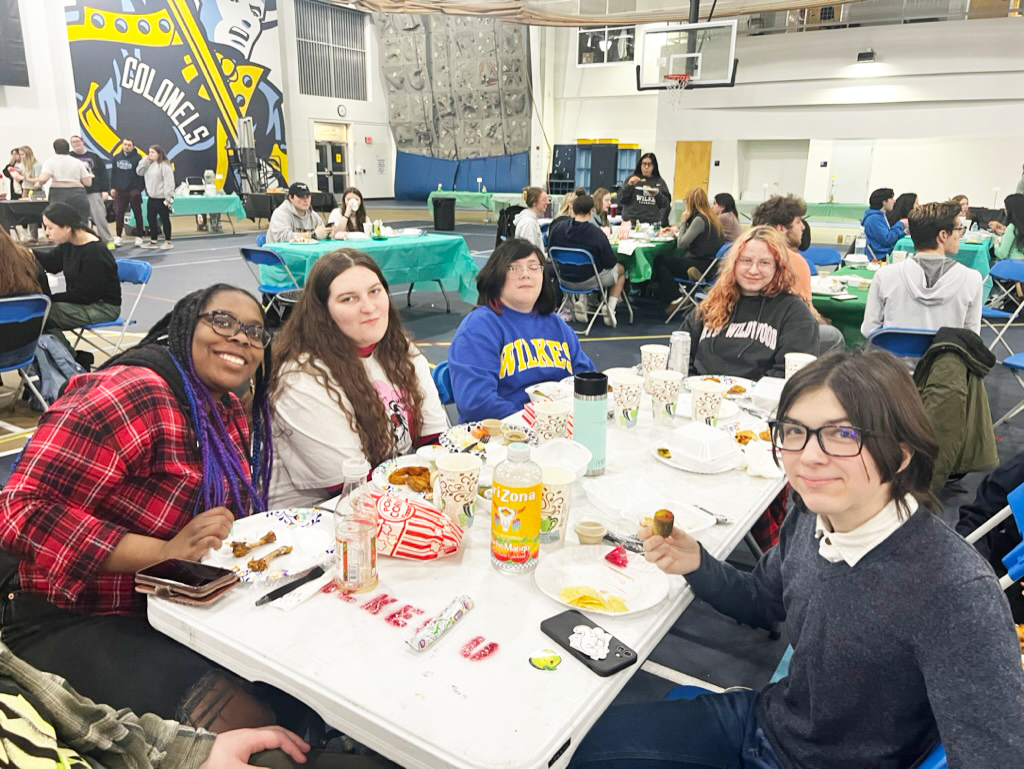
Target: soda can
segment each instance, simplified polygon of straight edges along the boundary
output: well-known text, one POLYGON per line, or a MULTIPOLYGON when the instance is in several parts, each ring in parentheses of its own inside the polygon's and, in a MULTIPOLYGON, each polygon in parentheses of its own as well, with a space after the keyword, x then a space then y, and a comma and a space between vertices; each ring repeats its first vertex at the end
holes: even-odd
POLYGON ((690 351, 691 339, 689 334, 684 331, 674 331, 671 335, 669 356, 667 369, 682 372, 684 376, 688 374, 689 366, 690 351))

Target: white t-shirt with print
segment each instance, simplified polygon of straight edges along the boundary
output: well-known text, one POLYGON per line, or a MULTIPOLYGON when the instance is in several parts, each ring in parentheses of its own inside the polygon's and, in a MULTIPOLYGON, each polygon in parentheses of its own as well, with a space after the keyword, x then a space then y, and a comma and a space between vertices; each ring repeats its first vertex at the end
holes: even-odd
MULTIPOLYGON (((342 464, 345 459, 364 457, 360 438, 327 390, 313 376, 299 369, 291 362, 282 369, 280 394, 275 401, 273 421, 274 463, 269 495, 270 509, 312 506, 329 495, 327 490, 343 483, 342 464)), ((409 418, 398 394, 373 355, 361 360, 390 418, 399 456, 410 452, 412 446, 409 418)), ((421 435, 432 435, 448 429, 448 418, 432 379, 426 358, 413 347, 414 370, 423 396, 421 435)), ((345 406, 350 407, 347 397, 343 395, 345 406)))

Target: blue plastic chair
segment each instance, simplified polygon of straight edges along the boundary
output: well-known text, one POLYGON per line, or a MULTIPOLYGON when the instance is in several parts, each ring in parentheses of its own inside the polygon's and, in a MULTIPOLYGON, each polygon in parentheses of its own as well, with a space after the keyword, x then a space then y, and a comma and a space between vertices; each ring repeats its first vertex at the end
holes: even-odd
MULTIPOLYGON (((0 338, 16 324, 20 331, 21 324, 37 321, 38 327, 31 341, 15 349, 0 353, 0 358, 10 355, 13 359, 0 366, 0 372, 17 371, 21 381, 21 385, 29 390, 43 412, 48 408, 47 403, 33 382, 27 370, 30 365, 34 362, 36 343, 44 328, 50 308, 50 299, 42 294, 5 298, 0 299, 0 338)), ((16 392, 15 399, 19 396, 16 392)))
POLYGON ((262 280, 258 271, 260 266, 283 268, 292 283, 291 287, 261 282, 258 289, 261 295, 269 297, 263 308, 267 314, 279 302, 283 304, 294 304, 301 294, 301 287, 294 275, 282 257, 272 250, 243 247, 239 250, 243 259, 258 282, 262 280))
POLYGON ((113 356, 121 350, 127 329, 138 322, 134 318, 136 310, 152 274, 153 268, 151 264, 145 261, 129 259, 116 259, 119 282, 139 286, 139 290, 127 315, 110 321, 91 324, 75 331, 76 335, 72 346, 76 349, 81 342, 85 342, 94 348, 113 356), (121 332, 115 343, 112 338, 100 333, 101 329, 120 328, 121 332), (86 331, 92 332, 93 336, 101 340, 102 345, 84 336, 86 331))
POLYGON ((431 374, 442 404, 447 405, 455 404, 454 394, 448 362, 442 362, 433 368, 431 374))
POLYGON ((716 254, 716 259, 723 259, 727 254, 729 250, 733 244, 732 242, 727 242, 722 245, 719 249, 716 254))
POLYGON ((816 276, 818 273, 817 267, 816 267, 815 263, 807 259, 805 255, 801 254, 804 259, 804 261, 808 264, 811 277, 812 276, 816 276))
POLYGON ((867 338, 865 348, 877 348, 885 350, 897 357, 921 357, 931 344, 936 334, 936 330, 900 328, 882 328, 874 331, 867 338))
POLYGON ((262 249, 266 242, 266 234, 259 234, 256 238, 256 246, 262 249))
POLYGON ((812 274, 816 274, 815 270, 820 267, 834 267, 838 268, 842 262, 842 257, 839 250, 833 248, 816 246, 812 246, 802 253, 804 257, 812 267, 812 274))
MULTIPOLYGON (((587 249, 556 246, 549 249, 549 256, 561 289, 564 295, 559 311, 573 298, 596 293, 600 296, 600 303, 593 312, 587 311, 591 318, 582 336, 588 336, 595 321, 607 305, 607 290, 601 285, 600 274, 592 254, 587 249), (582 267, 590 267, 594 277, 586 282, 581 281, 568 285, 562 277, 561 269, 567 266, 582 267), (581 285, 587 286, 583 288, 573 287, 581 285)), ((628 292, 624 291, 620 297, 628 311, 630 323, 634 320, 632 308, 628 296, 628 292)))
POLYGON ((1018 305, 1012 313, 986 306, 982 310, 982 325, 996 332, 996 337, 988 347, 991 351, 996 345, 1001 343, 1011 357, 1015 353, 1005 340, 1005 334, 1021 313, 1024 306, 1013 293, 1016 283, 1024 283, 1024 262, 1008 260, 998 262, 990 269, 990 275, 994 280, 993 286, 1001 292, 989 301, 998 301, 1008 297, 1018 305), (997 327, 996 322, 1000 320, 1001 324, 997 327))

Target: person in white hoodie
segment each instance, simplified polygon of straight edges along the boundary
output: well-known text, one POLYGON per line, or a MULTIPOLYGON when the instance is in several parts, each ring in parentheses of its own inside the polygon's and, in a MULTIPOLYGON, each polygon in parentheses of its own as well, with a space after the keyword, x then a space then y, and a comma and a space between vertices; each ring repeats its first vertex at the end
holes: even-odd
POLYGON ((911 328, 936 330, 943 327, 968 329, 980 334, 983 299, 983 279, 979 272, 956 262, 950 257, 958 252, 964 228, 961 222, 960 206, 952 202, 926 204, 910 212, 909 222, 916 253, 904 261, 882 267, 874 276, 869 292, 861 332, 866 336, 880 328, 911 328))
POLYGON ((150 240, 142 245, 143 248, 159 248, 165 250, 173 248, 170 215, 175 191, 173 168, 164 150, 158 145, 150 145, 147 156, 141 159, 136 169, 137 174, 144 177, 147 199, 147 216, 150 233, 150 240), (163 227, 165 242, 158 245, 161 223, 163 227))
POLYGON ((546 253, 546 249, 544 244, 539 221, 539 217, 546 212, 548 204, 548 194, 542 188, 534 187, 526 187, 523 192, 526 208, 517 215, 514 220, 515 230, 515 237, 527 240, 531 243, 542 253, 546 253))

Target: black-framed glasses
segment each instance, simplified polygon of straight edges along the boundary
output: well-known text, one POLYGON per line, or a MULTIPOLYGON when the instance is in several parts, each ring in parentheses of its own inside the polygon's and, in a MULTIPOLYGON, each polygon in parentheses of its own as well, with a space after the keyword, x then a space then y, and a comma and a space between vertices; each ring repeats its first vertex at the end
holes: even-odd
POLYGON ((226 338, 230 338, 242 331, 250 341, 264 349, 271 341, 271 335, 262 324, 257 323, 245 324, 228 312, 219 310, 200 314, 199 318, 207 321, 217 334, 226 338))
POLYGON ((960 226, 954 227, 950 234, 959 233, 961 236, 966 233, 967 229, 968 229, 966 225, 958 225, 960 226))
POLYGON ((794 452, 803 451, 813 434, 816 438, 823 453, 833 457, 857 457, 862 452, 864 437, 869 432, 850 425, 826 425, 816 429, 809 428, 799 423, 786 421, 773 421, 769 423, 773 447, 781 451, 794 452))

